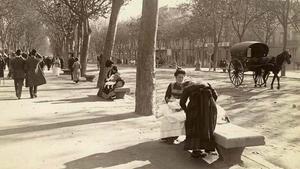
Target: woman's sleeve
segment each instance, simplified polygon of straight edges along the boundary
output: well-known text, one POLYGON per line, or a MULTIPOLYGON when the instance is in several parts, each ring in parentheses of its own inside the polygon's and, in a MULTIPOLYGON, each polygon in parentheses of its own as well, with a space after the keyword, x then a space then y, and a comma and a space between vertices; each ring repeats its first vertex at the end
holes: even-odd
POLYGON ((208 83, 209 88, 211 91, 213 97, 215 101, 217 100, 218 96, 217 91, 208 83))
POLYGON ((217 91, 214 89, 212 89, 212 95, 215 101, 217 100, 218 96, 217 91))
POLYGON ((188 112, 187 111, 186 103, 189 96, 188 91, 189 90, 185 89, 182 94, 180 99, 180 103, 179 103, 181 107, 184 111, 184 112, 188 112))
POLYGON ((172 89, 171 85, 170 83, 165 94, 165 100, 167 104, 168 102, 171 97, 171 89, 172 91, 171 87, 172 89))

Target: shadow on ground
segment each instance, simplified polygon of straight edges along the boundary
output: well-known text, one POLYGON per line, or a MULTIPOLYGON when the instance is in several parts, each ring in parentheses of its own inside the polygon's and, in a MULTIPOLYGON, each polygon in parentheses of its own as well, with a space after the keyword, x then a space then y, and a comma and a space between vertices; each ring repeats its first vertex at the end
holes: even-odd
POLYGON ((61 128, 78 126, 82 125, 86 125, 90 124, 107 122, 114 121, 123 120, 131 118, 135 118, 142 117, 134 113, 127 113, 125 114, 109 115, 102 117, 86 119, 84 119, 69 121, 55 123, 38 125, 24 127, 8 129, 0 130, 0 136, 5 136, 9 135, 18 134, 24 133, 41 131, 48 130, 57 129, 61 128))
POLYGON ((88 95, 87 97, 77 98, 64 99, 56 100, 48 100, 38 101, 34 103, 43 103, 52 102, 52 104, 59 104, 72 103, 76 103, 93 102, 113 102, 108 100, 107 100, 97 96, 98 95, 88 95))
POLYGON ((210 164, 204 160, 200 158, 196 159, 191 158, 189 153, 183 150, 183 145, 167 145, 158 141, 150 141, 125 148, 105 153, 101 153, 95 154, 72 161, 65 163, 65 169, 84 169, 107 168, 111 169, 114 168, 124 168, 147 169, 164 169, 168 168, 177 169, 182 169, 186 168, 193 169, 213 169, 228 169, 231 167, 224 164, 221 160, 217 160, 210 164))

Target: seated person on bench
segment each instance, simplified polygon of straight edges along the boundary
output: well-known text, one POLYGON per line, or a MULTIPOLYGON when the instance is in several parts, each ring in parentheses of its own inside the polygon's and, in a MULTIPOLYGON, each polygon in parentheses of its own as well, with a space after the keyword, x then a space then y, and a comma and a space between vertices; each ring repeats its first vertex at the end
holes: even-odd
POLYGON ((156 117, 160 119, 161 123, 161 135, 162 141, 168 144, 173 144, 176 139, 181 135, 185 135, 184 125, 185 119, 185 115, 181 108, 179 104, 179 100, 183 91, 182 84, 183 81, 186 74, 186 73, 183 69, 179 68, 178 68, 174 74, 176 81, 169 84, 165 96, 165 102, 167 103, 160 106, 158 111, 157 112, 156 117))
POLYGON ((111 69, 116 69, 116 73, 115 71, 106 81, 102 90, 102 97, 106 99, 114 100, 116 97, 116 95, 114 91, 117 88, 123 87, 125 85, 125 81, 121 78, 119 72, 118 74, 117 67, 115 66, 111 69))

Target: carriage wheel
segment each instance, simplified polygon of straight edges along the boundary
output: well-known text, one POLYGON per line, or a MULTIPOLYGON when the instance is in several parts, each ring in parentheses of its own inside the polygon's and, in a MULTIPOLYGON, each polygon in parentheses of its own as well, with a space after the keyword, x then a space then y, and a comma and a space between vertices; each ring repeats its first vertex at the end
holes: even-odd
POLYGON ((242 63, 238 60, 234 60, 230 62, 229 69, 228 68, 229 77, 233 85, 237 87, 243 83, 244 75, 244 69, 242 63))

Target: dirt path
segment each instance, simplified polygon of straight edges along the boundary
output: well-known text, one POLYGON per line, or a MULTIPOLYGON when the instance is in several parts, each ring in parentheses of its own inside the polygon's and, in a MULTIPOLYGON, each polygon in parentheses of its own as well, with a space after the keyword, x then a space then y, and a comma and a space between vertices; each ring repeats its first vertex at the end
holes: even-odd
MULTIPOLYGON (((0 116, 2 120, 0 124, 0 169, 48 169, 65 168, 69 169, 130 168, 157 169, 178 168, 229 168, 233 169, 242 168, 271 168, 260 164, 259 158, 288 169, 298 169, 294 166, 300 166, 296 159, 299 154, 299 102, 299 92, 297 88, 299 81, 288 79, 284 80, 281 91, 262 89, 253 89, 251 78, 247 78, 246 85, 238 89, 232 87, 225 74, 217 73, 196 72, 189 70, 190 76, 197 80, 201 78, 208 81, 218 88, 220 96, 218 101, 230 114, 233 123, 252 129, 264 134, 267 139, 267 146, 249 148, 243 158, 245 164, 228 167, 218 161, 212 164, 204 160, 192 160, 188 154, 182 150, 182 145, 172 146, 166 145, 159 142, 159 124, 153 116, 143 117, 133 114, 134 106, 134 90, 126 99, 107 102, 95 96, 97 92, 94 82, 82 82, 75 84, 68 80, 69 76, 54 77, 46 71, 48 84, 41 87, 37 99, 29 99, 28 90, 23 91, 23 100, 15 100, 12 81, 7 80, 5 86, 0 86, 0 116)), ((157 89, 158 98, 162 98, 169 82, 173 79, 172 70, 160 69, 157 73, 157 89)), ((128 86, 134 89, 135 83, 135 72, 133 68, 120 68, 128 86)), ((89 73, 97 74, 96 70, 89 73)))

